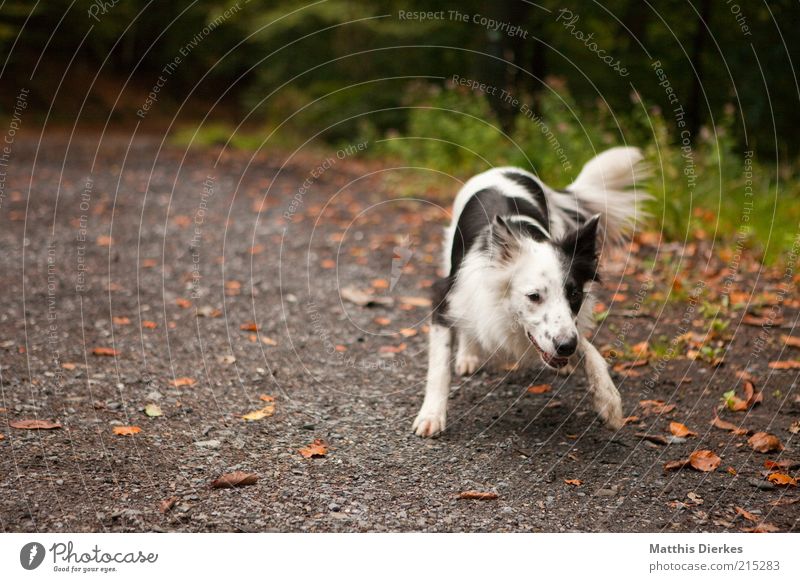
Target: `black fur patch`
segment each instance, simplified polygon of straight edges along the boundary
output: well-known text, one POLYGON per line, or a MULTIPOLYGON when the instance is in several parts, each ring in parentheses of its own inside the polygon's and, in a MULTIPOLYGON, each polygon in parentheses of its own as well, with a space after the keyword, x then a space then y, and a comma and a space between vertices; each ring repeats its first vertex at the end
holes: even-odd
POLYGON ((549 211, 545 194, 541 186, 536 180, 525 174, 512 171, 502 173, 505 177, 523 187, 535 200, 541 212, 543 219, 542 223, 544 227, 549 229, 549 211))
POLYGON ((578 228, 571 231, 558 243, 564 255, 566 275, 564 291, 573 313, 577 314, 584 299, 583 286, 590 281, 599 281, 597 243, 598 217, 594 216, 578 228))
POLYGON ((432 322, 435 324, 450 327, 452 324, 447 315, 448 305, 448 295, 452 285, 452 277, 444 277, 436 280, 433 285, 431 290, 432 308, 432 322))

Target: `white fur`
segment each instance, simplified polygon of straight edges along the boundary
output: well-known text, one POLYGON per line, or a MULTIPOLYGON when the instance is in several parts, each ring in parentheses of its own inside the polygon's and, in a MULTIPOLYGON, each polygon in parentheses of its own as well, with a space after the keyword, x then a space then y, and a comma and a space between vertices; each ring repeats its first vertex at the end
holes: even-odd
MULTIPOLYGON (((577 317, 573 315, 563 294, 564 267, 549 243, 527 239, 521 242, 514 259, 501 265, 494 257, 475 249, 470 250, 464 259, 448 295, 447 313, 458 341, 455 365, 458 374, 471 374, 487 362, 511 362, 530 367, 541 360, 529 337, 533 337, 539 347, 550 355, 555 349, 555 338, 578 333, 577 350, 569 362, 572 367, 582 359, 596 411, 611 428, 619 428, 622 423, 621 399, 601 355, 584 336, 594 325, 592 284, 586 284, 585 296, 577 317), (534 306, 523 300, 532 290, 541 293, 541 301, 534 306)), ((447 230, 443 266, 449 274, 451 248, 460 215, 471 197, 484 188, 496 188, 505 195, 537 203, 526 189, 502 174, 508 171, 524 173, 540 185, 547 199, 550 225, 541 225, 555 241, 560 238, 573 226, 571 216, 577 211, 585 218, 600 213, 602 229, 610 241, 618 241, 641 215, 637 203, 647 196, 642 192, 628 189, 645 175, 641 153, 636 148, 613 148, 590 160, 565 194, 555 191, 533 175, 515 168, 496 168, 471 178, 460 190, 454 202, 452 222, 447 230)), ((449 389, 453 333, 448 327, 433 324, 430 331, 429 364, 424 402, 412 426, 417 435, 431 437, 444 430, 449 389)))

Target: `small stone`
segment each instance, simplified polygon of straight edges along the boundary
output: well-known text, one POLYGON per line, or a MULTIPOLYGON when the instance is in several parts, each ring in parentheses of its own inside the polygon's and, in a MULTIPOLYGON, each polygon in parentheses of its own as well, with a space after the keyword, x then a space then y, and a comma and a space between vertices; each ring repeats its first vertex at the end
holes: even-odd
POLYGON ((214 439, 209 439, 211 440, 197 441, 193 444, 201 448, 216 449, 221 446, 221 441, 214 439))

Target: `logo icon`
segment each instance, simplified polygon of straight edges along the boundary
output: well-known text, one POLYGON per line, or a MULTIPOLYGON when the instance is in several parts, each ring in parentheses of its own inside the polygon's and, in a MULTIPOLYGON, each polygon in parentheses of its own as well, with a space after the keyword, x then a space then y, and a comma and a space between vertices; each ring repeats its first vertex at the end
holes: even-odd
POLYGON ((27 570, 33 570, 40 566, 45 557, 45 549, 43 545, 37 542, 30 542, 23 546, 20 552, 20 562, 23 568, 27 570))

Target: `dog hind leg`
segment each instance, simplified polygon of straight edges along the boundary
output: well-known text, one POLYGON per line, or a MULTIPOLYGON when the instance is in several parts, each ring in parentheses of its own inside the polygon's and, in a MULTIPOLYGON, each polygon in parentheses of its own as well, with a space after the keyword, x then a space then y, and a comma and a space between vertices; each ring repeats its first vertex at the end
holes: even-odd
POLYGON ((429 358, 425 394, 422 406, 412 426, 412 430, 420 437, 433 437, 444 430, 446 421, 446 411, 451 379, 450 362, 452 347, 452 330, 445 326, 434 324, 430 328, 429 341, 429 358))

